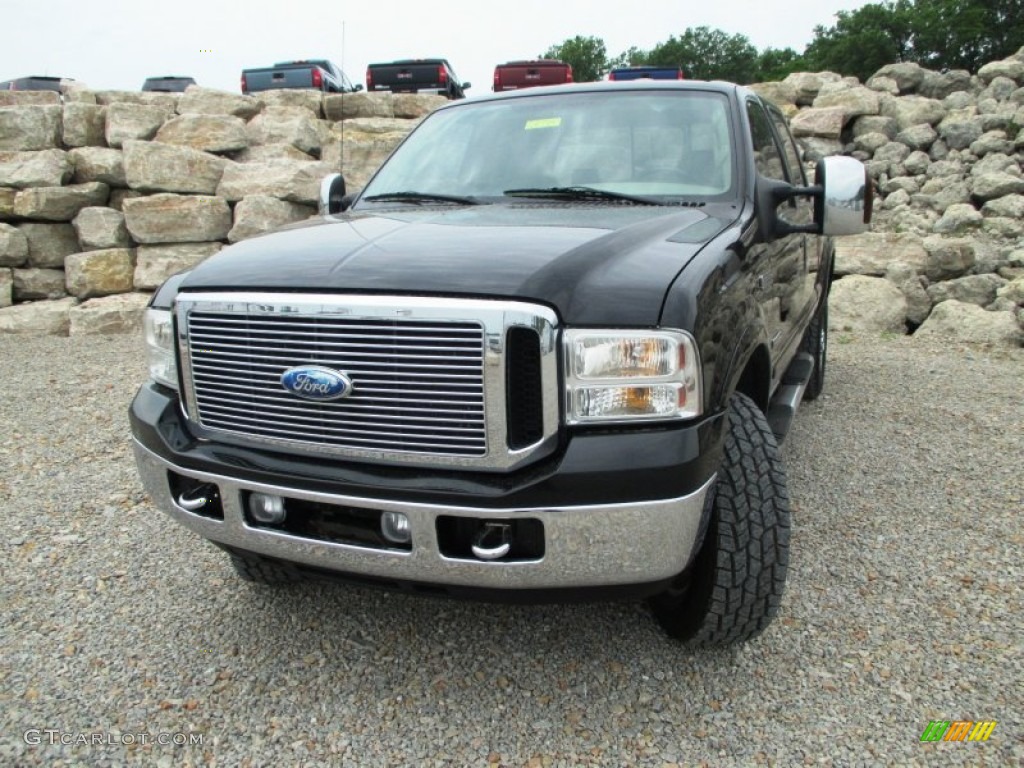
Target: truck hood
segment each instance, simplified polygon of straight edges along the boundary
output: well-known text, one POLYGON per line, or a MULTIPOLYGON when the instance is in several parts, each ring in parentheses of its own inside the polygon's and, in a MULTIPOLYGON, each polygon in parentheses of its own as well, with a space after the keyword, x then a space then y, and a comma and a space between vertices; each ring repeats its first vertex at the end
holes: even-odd
POLYGON ((657 326, 666 289, 705 243, 729 223, 696 208, 608 205, 530 205, 516 204, 361 212, 314 219, 228 247, 193 270, 180 285, 182 290, 242 290, 439 295, 536 301, 554 307, 565 323, 576 325, 657 326))

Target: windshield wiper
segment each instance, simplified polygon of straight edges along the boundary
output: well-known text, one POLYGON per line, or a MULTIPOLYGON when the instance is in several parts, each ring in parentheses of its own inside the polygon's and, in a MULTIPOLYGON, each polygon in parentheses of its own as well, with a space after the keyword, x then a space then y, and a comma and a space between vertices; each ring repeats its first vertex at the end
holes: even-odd
POLYGON ((502 193, 507 196, 516 196, 546 198, 558 198, 574 200, 595 199, 617 200, 626 201, 647 205, 667 205, 667 201, 649 197, 633 195, 585 186, 565 186, 563 187, 535 188, 519 188, 506 190, 502 193))
POLYGON ((462 196, 413 191, 400 191, 371 195, 361 199, 365 202, 387 202, 392 201, 416 203, 433 202, 446 202, 455 204, 474 205, 484 204, 476 198, 462 196))

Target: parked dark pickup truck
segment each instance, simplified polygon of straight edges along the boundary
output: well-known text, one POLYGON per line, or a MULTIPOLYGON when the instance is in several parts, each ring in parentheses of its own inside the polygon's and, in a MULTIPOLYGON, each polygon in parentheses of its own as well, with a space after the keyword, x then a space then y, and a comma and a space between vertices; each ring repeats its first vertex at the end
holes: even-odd
POLYGON ((495 66, 493 78, 493 91, 498 92, 508 90, 514 90, 545 85, 553 85, 573 82, 572 67, 567 63, 556 60, 534 60, 530 61, 515 61, 495 66))
POLYGON ((763 630, 779 610, 789 559, 790 507, 778 446, 800 402, 822 393, 834 251, 830 236, 863 231, 871 214, 871 187, 861 163, 845 156, 822 159, 810 184, 782 113, 748 89, 722 83, 660 82, 594 83, 530 89, 453 103, 428 114, 356 196, 346 196, 341 176, 325 178, 320 197, 325 216, 231 246, 190 271, 171 278, 155 293, 145 320, 150 375, 129 409, 138 467, 149 495, 169 516, 226 550, 241 577, 270 584, 323 574, 423 593, 529 600, 645 597, 668 634, 696 646, 745 640, 763 630))
POLYGON ((147 92, 183 92, 191 85, 196 85, 195 78, 184 76, 160 76, 158 77, 150 77, 145 80, 142 87, 142 91, 147 92))
POLYGON ((369 64, 366 73, 366 87, 368 92, 390 91, 396 93, 436 93, 451 99, 462 99, 465 95, 465 91, 471 87, 470 83, 460 81, 447 60, 443 59, 408 59, 385 63, 369 64))
POLYGON ((334 93, 359 91, 363 88, 361 84, 353 85, 346 75, 329 60, 304 60, 279 63, 267 68, 251 69, 243 70, 241 77, 241 92, 245 94, 274 89, 311 89, 334 93))
POLYGON ((616 68, 610 71, 608 79, 612 81, 629 81, 641 79, 672 80, 684 80, 684 71, 678 67, 635 66, 635 67, 616 68))

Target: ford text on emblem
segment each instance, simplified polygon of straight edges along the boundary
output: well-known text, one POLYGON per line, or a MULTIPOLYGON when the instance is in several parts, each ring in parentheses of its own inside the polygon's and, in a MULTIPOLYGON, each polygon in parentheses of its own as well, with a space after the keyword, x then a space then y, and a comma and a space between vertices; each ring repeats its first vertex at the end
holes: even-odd
POLYGON ((353 386, 351 380, 343 373, 327 368, 316 366, 307 365, 290 368, 282 373, 280 381, 283 387, 292 393, 302 398, 315 401, 331 401, 343 398, 350 394, 353 386))

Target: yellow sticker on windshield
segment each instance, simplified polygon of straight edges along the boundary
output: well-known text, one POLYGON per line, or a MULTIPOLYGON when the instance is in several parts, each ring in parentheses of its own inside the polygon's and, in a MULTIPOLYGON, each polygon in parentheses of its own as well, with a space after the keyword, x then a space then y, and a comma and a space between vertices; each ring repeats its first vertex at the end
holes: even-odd
POLYGON ((525 125, 525 130, 539 129, 560 127, 562 121, 560 117, 537 119, 527 121, 525 125))

